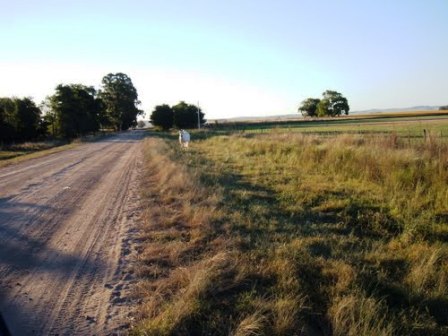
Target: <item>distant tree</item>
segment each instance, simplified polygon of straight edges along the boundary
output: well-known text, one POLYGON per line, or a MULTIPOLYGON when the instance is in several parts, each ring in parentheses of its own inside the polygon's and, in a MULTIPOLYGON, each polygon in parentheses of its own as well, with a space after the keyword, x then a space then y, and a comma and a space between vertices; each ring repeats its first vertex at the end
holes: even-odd
POLYGON ((119 73, 113 74, 111 73, 102 78, 102 87, 100 92, 100 96, 104 105, 105 115, 103 122, 117 130, 124 130, 137 125, 137 116, 143 114, 144 112, 138 109, 136 105, 140 104, 138 97, 137 91, 129 77, 123 73, 119 73))
POLYGON ((168 130, 173 127, 174 118, 174 114, 173 110, 169 105, 165 104, 156 106, 155 107, 150 117, 151 122, 154 126, 158 126, 162 128, 164 130, 168 130))
POLYGON ((51 133, 50 134, 51 125, 46 117, 46 115, 43 115, 40 120, 39 123, 37 132, 38 134, 38 138, 43 139, 48 137, 51 133))
POLYGON ((302 102, 298 110, 302 113, 303 117, 304 116, 314 117, 317 116, 317 107, 320 101, 320 99, 312 98, 308 98, 303 101, 302 102))
POLYGON ((177 128, 182 129, 193 128, 197 128, 198 124, 198 111, 199 113, 199 121, 202 126, 206 122, 204 113, 202 113, 201 109, 194 105, 188 104, 182 101, 176 105, 172 107, 174 115, 174 124, 177 128))
POLYGON ((137 127, 140 128, 144 128, 146 125, 145 121, 141 120, 140 119, 137 123, 137 127))
POLYGON ((324 99, 320 100, 317 106, 317 115, 318 117, 322 117, 329 116, 329 111, 330 103, 328 99, 324 99))
POLYGON ((323 117, 326 116, 339 116, 342 114, 348 115, 350 109, 348 104, 348 100, 339 92, 330 90, 326 90, 322 95, 322 99, 310 98, 304 100, 299 108, 299 110, 303 115, 323 117))
POLYGON ((325 115, 332 116, 339 116, 342 114, 348 115, 350 109, 348 103, 347 99, 339 92, 330 90, 326 90, 322 95, 323 95, 322 101, 326 102, 322 105, 325 105, 327 109, 327 114, 325 115))
POLYGON ((440 110, 448 110, 448 105, 444 106, 440 106, 439 109, 440 110))
POLYGON ((97 96, 94 88, 78 84, 64 85, 60 84, 56 88, 55 94, 49 98, 52 113, 49 114, 48 122, 52 122, 55 132, 60 136, 66 138, 72 138, 84 135, 98 130, 101 111, 101 103, 97 96))

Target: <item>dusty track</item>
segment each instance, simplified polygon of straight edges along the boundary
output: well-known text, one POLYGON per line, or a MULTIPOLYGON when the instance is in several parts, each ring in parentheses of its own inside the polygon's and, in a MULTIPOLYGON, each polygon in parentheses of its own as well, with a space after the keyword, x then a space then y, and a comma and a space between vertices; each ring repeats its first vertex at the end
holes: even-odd
POLYGON ((0 170, 0 311, 13 335, 96 335, 119 334, 126 328, 130 304, 127 295, 134 280, 127 263, 133 248, 132 242, 139 210, 138 197, 138 177, 142 132, 135 131, 121 134, 117 136, 38 159, 32 160, 0 170))

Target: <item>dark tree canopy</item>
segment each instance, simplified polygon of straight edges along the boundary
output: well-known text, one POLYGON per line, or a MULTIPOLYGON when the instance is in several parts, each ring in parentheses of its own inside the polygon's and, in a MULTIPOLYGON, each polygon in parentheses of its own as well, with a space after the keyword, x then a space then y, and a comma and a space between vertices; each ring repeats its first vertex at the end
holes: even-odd
POLYGON ((36 139, 39 134, 39 128, 41 120, 41 111, 30 98, 24 98, 22 99, 16 99, 17 109, 17 132, 19 139, 24 141, 29 140, 36 139))
POLYGON ((45 137, 49 133, 54 137, 73 138, 97 131, 102 126, 108 126, 118 130, 125 130, 131 127, 137 126, 137 116, 145 114, 136 107, 139 103, 137 92, 130 79, 126 74, 120 73, 114 74, 110 73, 102 79, 102 91, 98 92, 92 87, 79 84, 73 84, 67 85, 61 84, 57 86, 53 95, 46 98, 38 108, 30 98, 0 98, 0 143, 32 140, 45 137), (43 109, 45 115, 41 116, 43 109))
POLYGON ((303 116, 306 116, 313 117, 317 116, 317 107, 320 101, 320 99, 312 98, 306 98, 301 104, 299 108, 299 112, 301 112, 303 116))
POLYGON ((155 107, 150 117, 151 123, 155 126, 161 127, 164 130, 168 130, 173 127, 174 117, 173 109, 168 105, 166 104, 162 104, 164 105, 159 105, 155 107))
POLYGON ((24 141, 33 140, 41 135, 41 111, 35 104, 31 98, 25 98, 21 99, 17 98, 0 98, 0 142, 24 141))
POLYGON ((339 116, 342 114, 348 115, 350 108, 348 104, 348 100, 339 92, 330 90, 326 90, 322 95, 322 99, 313 98, 309 98, 303 101, 300 106, 299 110, 303 115, 323 117, 328 116, 339 116))
POLYGON ((118 73, 114 74, 110 73, 102 79, 102 88, 100 92, 100 96, 104 105, 106 119, 104 120, 106 126, 110 126, 117 130, 124 130, 137 125, 137 116, 144 113, 136 107, 139 104, 137 91, 129 77, 123 73, 118 73))
POLYGON ((323 93, 323 99, 320 101, 326 101, 328 102, 327 107, 327 115, 332 116, 341 116, 339 115, 344 114, 348 115, 350 109, 348 103, 347 99, 340 93, 336 91, 328 90, 323 93))
POLYGON ((440 110, 448 110, 448 105, 444 106, 440 106, 439 109, 440 110))
POLYGON ((199 121, 202 126, 206 122, 205 118, 204 120, 205 115, 200 108, 194 105, 185 103, 186 102, 182 101, 176 105, 172 107, 174 115, 174 124, 177 128, 182 129, 193 128, 197 128, 198 124, 198 111, 199 113, 199 121))
POLYGON ((96 92, 93 87, 89 87, 79 84, 64 85, 60 84, 56 88, 55 94, 49 98, 52 112, 51 116, 57 135, 67 138, 72 138, 94 132, 99 129, 99 122, 101 111, 101 103, 96 96, 96 92))
POLYGON ((16 107, 13 99, 9 98, 0 98, 0 142, 10 142, 14 140, 16 136, 16 115, 15 111, 16 107))

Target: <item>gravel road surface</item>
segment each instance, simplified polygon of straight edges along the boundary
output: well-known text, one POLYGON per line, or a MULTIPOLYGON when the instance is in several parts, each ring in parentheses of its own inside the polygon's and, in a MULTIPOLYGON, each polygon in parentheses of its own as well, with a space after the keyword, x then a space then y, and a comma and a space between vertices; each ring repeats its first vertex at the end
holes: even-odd
POLYGON ((141 160, 141 143, 144 133, 140 131, 132 131, 41 158, 0 169, 0 311, 12 335, 119 335, 125 333, 128 325, 132 322, 130 293, 134 280, 128 261, 134 253, 134 240, 139 212, 138 177, 141 160))

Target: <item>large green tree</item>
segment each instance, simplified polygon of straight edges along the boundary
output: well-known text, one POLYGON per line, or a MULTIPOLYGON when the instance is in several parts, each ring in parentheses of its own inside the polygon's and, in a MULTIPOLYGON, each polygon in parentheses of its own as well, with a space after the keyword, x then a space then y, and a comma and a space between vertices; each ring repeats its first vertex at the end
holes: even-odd
POLYGON ((312 98, 308 98, 303 101, 302 102, 298 110, 304 116, 314 117, 317 116, 317 107, 320 101, 320 99, 312 98))
POLYGON ((0 142, 25 141, 36 139, 40 135, 41 115, 41 111, 35 104, 31 98, 0 98, 0 142))
POLYGON ((178 129, 196 128, 198 125, 198 112, 199 114, 199 123, 202 125, 207 121, 204 119, 205 115, 200 108, 194 105, 185 103, 186 102, 182 101, 176 105, 172 107, 174 115, 174 124, 178 129))
POLYGON ((161 127, 164 130, 168 130, 173 127, 174 117, 173 109, 168 105, 164 104, 162 105, 155 106, 155 107, 150 117, 151 123, 155 126, 161 127))
POLYGON ((105 113, 105 120, 106 126, 112 127, 116 130, 124 130, 137 125, 137 116, 144 113, 136 107, 139 103, 137 91, 133 84, 131 79, 125 73, 111 73, 102 78, 102 87, 100 92, 100 96, 104 105, 105 113))
POLYGON ((41 110, 39 109, 31 98, 25 98, 21 99, 17 99, 15 100, 17 108, 17 134, 20 140, 31 140, 36 139, 39 135, 40 126, 41 122, 41 110))
POLYGON ((50 120, 54 123, 53 127, 55 128, 57 135, 67 138, 72 138, 84 135, 98 130, 101 111, 101 101, 98 99, 95 88, 77 84, 64 85, 60 84, 56 88, 55 94, 49 98, 50 106, 52 111, 50 120))

